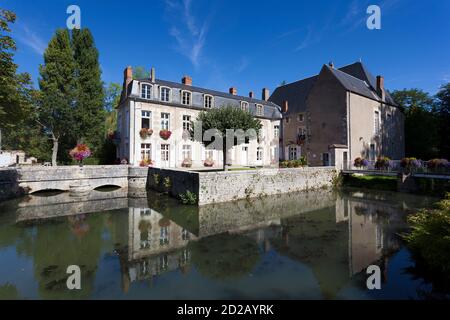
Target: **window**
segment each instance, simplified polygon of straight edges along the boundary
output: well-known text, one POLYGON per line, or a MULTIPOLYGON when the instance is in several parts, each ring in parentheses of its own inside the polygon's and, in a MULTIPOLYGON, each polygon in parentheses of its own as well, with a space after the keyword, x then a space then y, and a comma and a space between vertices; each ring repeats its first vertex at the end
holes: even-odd
POLYGON ((262 105, 257 104, 256 107, 256 115, 259 116, 263 116, 264 114, 264 109, 262 105))
POLYGON ((167 144, 162 144, 161 147, 161 161, 166 162, 170 161, 169 160, 169 151, 170 146, 167 144))
POLYGON ((170 126, 170 114, 166 113, 161 113, 161 130, 169 130, 170 126))
POLYGON ((141 144, 141 160, 151 160, 151 144, 141 144))
POLYGON ((304 115, 303 114, 299 114, 297 117, 297 119, 299 122, 303 122, 304 120, 304 115))
POLYGON ((142 111, 141 116, 141 128, 151 129, 151 116, 152 115, 151 111, 142 111))
POLYGON ((275 125, 274 128, 274 137, 277 138, 280 136, 280 127, 279 125, 275 125))
POLYGON ((249 109, 249 105, 248 102, 242 101, 241 104, 241 108, 243 111, 247 111, 248 113, 249 109))
POLYGON ((161 227, 160 230, 160 244, 161 246, 168 245, 169 243, 169 228, 167 227, 161 227))
POLYGON ((189 131, 191 127, 191 116, 187 115, 183 115, 183 130, 185 130, 189 131))
POLYGON ((205 150, 205 159, 209 160, 213 160, 213 154, 214 156, 213 150, 205 150))
POLYGON ((329 153, 323 153, 322 156, 323 166, 330 166, 330 157, 329 153))
POLYGON ((378 111, 375 111, 374 118, 374 131, 375 135, 378 135, 380 132, 380 115, 378 111))
POLYGON ((257 161, 262 161, 263 159, 263 149, 262 147, 258 147, 257 150, 257 161))
POLYGON ((182 231, 182 240, 185 241, 190 240, 190 234, 188 230, 183 228, 182 231))
POLYGON ((297 160, 297 147, 295 146, 290 146, 289 149, 289 160, 297 160))
POLYGON ((141 98, 146 99, 151 99, 151 92, 152 86, 147 84, 142 84, 141 87, 141 98))
POLYGON ((182 104, 185 105, 191 105, 191 93, 187 91, 182 91, 182 104))
POLYGON ((210 109, 213 107, 213 97, 209 95, 204 95, 204 107, 210 109))
POLYGON ((371 144, 370 146, 369 157, 370 160, 375 161, 376 155, 376 149, 375 144, 371 144))
POLYGON ((191 145, 183 145, 182 150, 182 156, 183 160, 188 160, 186 159, 192 160, 192 158, 191 145))
POLYGON ((160 96, 161 94, 160 100, 164 102, 169 102, 170 100, 170 88, 165 87, 161 87, 160 92, 160 96))
POLYGON ((290 118, 288 117, 287 118, 286 116, 285 121, 287 125, 290 121, 290 118))

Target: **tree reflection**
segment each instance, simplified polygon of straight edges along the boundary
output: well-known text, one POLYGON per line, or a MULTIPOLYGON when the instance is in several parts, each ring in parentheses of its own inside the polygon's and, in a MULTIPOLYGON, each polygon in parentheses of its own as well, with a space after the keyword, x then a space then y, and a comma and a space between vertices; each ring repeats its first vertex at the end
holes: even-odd
POLYGON ((222 234, 200 239, 199 241, 189 243, 189 248, 191 252, 193 263, 201 274, 207 277, 218 280, 224 280, 242 277, 248 275, 253 269, 260 259, 260 255, 258 247, 255 241, 243 235, 222 234))

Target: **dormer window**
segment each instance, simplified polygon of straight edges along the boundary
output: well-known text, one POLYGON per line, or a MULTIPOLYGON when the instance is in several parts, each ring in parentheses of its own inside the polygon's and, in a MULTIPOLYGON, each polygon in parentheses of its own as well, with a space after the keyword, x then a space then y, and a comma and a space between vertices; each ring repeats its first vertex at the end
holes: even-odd
POLYGON ((204 95, 204 108, 211 109, 213 106, 213 96, 209 95, 204 95))
POLYGON ((141 87, 141 98, 146 99, 151 99, 151 96, 152 86, 147 84, 142 84, 141 87))
POLYGON ((256 115, 259 116, 263 116, 264 114, 264 107, 261 105, 257 104, 256 107, 256 115))
POLYGON ((248 112, 249 110, 249 106, 248 102, 242 101, 241 104, 241 109, 244 111, 248 112))
POLYGON ((187 91, 182 91, 182 99, 181 103, 184 105, 189 105, 187 106, 191 105, 191 92, 187 91))
POLYGON ((164 102, 169 102, 170 100, 170 88, 166 87, 161 87, 160 90, 160 100, 164 102))

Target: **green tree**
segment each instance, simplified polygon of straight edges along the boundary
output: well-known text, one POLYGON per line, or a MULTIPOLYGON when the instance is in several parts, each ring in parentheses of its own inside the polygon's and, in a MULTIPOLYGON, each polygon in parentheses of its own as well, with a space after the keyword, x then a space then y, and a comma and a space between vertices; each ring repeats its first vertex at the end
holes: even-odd
POLYGON ((207 146, 212 142, 208 141, 204 141, 205 134, 208 130, 209 134, 214 132, 214 139, 219 139, 218 141, 214 140, 216 150, 219 149, 220 144, 223 154, 223 159, 224 171, 227 167, 227 152, 232 146, 241 144, 248 140, 257 136, 262 127, 262 125, 260 121, 252 116, 249 112, 243 110, 230 105, 225 107, 213 109, 209 111, 200 113, 197 119, 197 121, 192 123, 191 137, 207 146), (237 130, 241 130, 249 134, 248 130, 254 130, 255 136, 250 135, 242 139, 237 139, 234 134, 238 132, 237 130))
POLYGON ((74 131, 79 142, 87 143, 92 149, 94 154, 98 153, 105 138, 105 119, 106 113, 104 109, 104 92, 99 61, 99 53, 95 46, 94 40, 91 33, 88 29, 75 29, 72 33, 72 37, 71 46, 73 51, 76 71, 76 104, 74 114, 76 126, 74 131))
POLYGON ((16 50, 16 44, 9 34, 11 31, 9 25, 15 22, 17 16, 12 12, 4 9, 0 9, 0 127, 6 142, 14 132, 29 113, 31 105, 30 95, 32 90, 31 78, 28 73, 21 74, 17 74, 17 66, 14 62, 14 54, 16 50))
POLYGON ((436 108, 435 112, 438 119, 439 147, 441 157, 449 159, 450 157, 450 147, 449 143, 450 131, 450 83, 446 83, 448 84, 442 86, 440 90, 437 94, 436 108))
POLYGON ((105 100, 104 105, 106 112, 106 119, 105 121, 106 131, 108 134, 114 132, 117 127, 117 114, 116 107, 118 106, 120 99, 122 87, 119 83, 110 83, 108 86, 104 88, 105 92, 105 100))
POLYGON ((419 89, 406 89, 392 92, 393 99, 405 109, 405 147, 406 155, 410 157, 415 157, 427 160, 437 156, 439 152, 438 145, 438 135, 435 115, 433 111, 433 100, 429 94, 419 89))
MULTIPOLYGON (((75 124, 74 111, 76 104, 76 79, 75 77, 76 65, 70 43, 70 37, 69 32, 65 29, 58 29, 51 40, 44 54, 44 64, 40 66, 40 79, 39 84, 41 93, 38 105, 38 117, 37 121, 41 124, 44 130, 50 137, 53 142, 52 155, 52 165, 56 167, 59 148, 61 144, 67 148, 74 144, 76 140, 71 129, 79 127, 75 124)), ((59 152, 60 158, 68 160, 67 152, 59 152)))
POLYGON ((148 71, 142 66, 136 66, 134 67, 133 68, 133 79, 142 79, 149 78, 150 76, 150 71, 148 71))

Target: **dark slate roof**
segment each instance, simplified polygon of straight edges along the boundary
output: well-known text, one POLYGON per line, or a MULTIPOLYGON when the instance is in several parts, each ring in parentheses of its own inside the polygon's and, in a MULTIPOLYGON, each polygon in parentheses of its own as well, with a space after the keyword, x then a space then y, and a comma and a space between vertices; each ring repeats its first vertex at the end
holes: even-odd
MULTIPOLYGON (((381 101, 381 97, 378 96, 376 89, 376 79, 365 67, 362 63, 356 61, 356 63, 337 69, 332 68, 327 65, 325 65, 335 76, 344 87, 348 90, 374 100, 381 101)), ((312 77, 282 86, 278 87, 272 95, 269 100, 281 106, 283 105, 283 102, 287 100, 289 102, 288 111, 288 115, 291 113, 306 112, 306 100, 318 77, 317 75, 312 77)), ((385 92, 385 103, 397 106, 393 99, 387 90, 385 92)))
MULTIPOLYGON (((255 103, 263 105, 270 106, 280 109, 278 105, 270 101, 266 101, 258 99, 248 97, 244 96, 234 95, 227 93, 222 92, 208 89, 194 86, 189 86, 179 83, 165 80, 155 79, 155 83, 159 85, 173 88, 177 88, 183 90, 193 91, 202 93, 226 98, 241 101, 246 101, 250 103, 255 103)), ((146 78, 147 79, 136 79, 137 81, 142 82, 147 82, 152 83, 150 79, 146 78)))
MULTIPOLYGON (((361 62, 357 62, 350 65, 345 66, 338 69, 361 80, 365 81, 371 86, 372 90, 376 92, 376 85, 377 87, 376 77, 373 76, 361 62)), ((392 97, 386 89, 385 91, 385 98, 386 102, 392 105, 397 106, 397 105, 392 97)))
POLYGON ((276 89, 272 95, 269 100, 281 106, 283 106, 284 101, 288 100, 288 113, 286 114, 301 112, 306 112, 306 100, 308 96, 310 91, 314 85, 316 81, 318 76, 307 78, 287 85, 281 86, 276 89))

